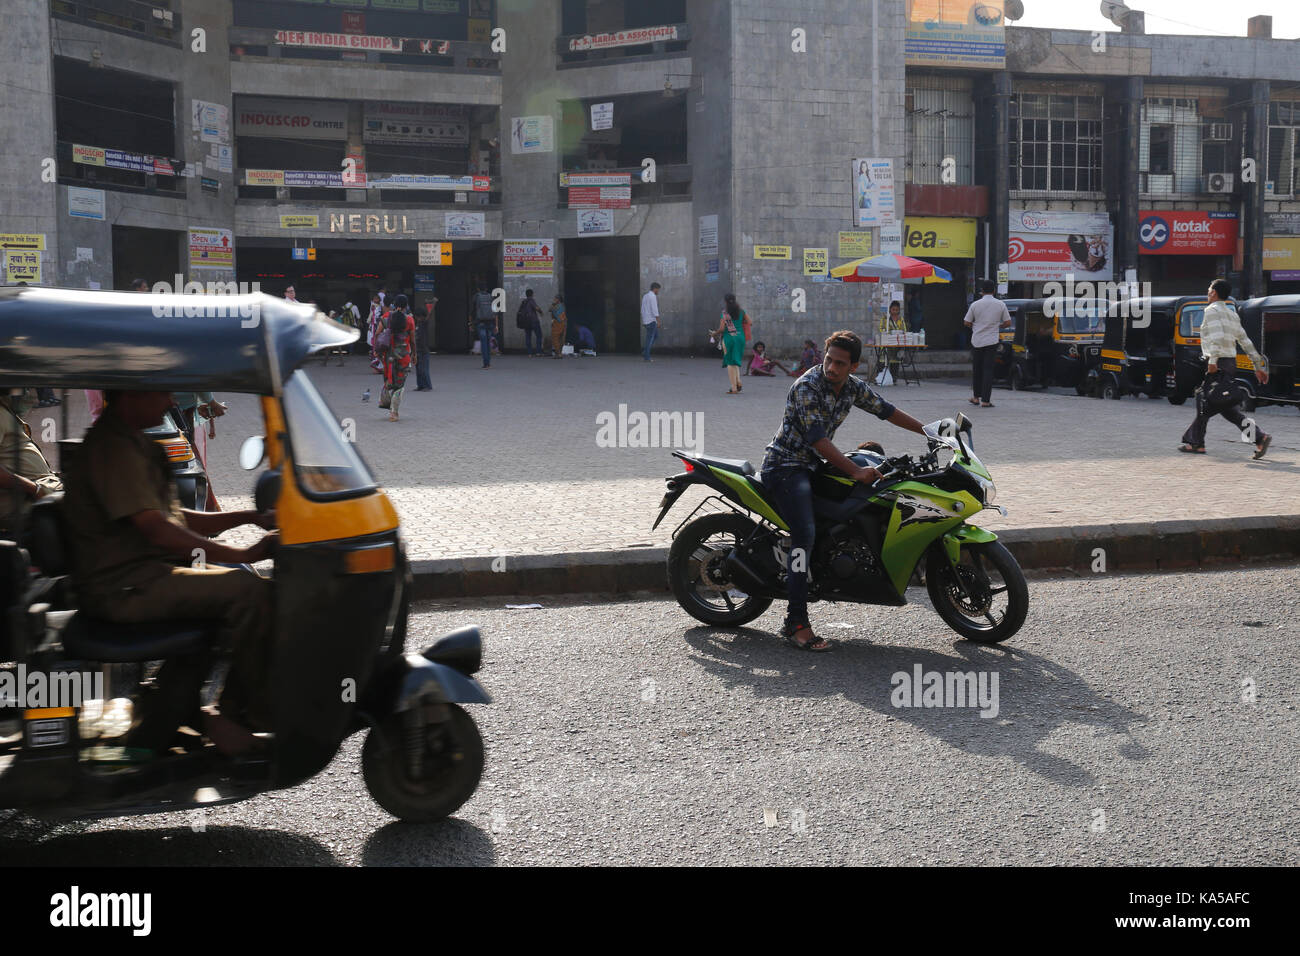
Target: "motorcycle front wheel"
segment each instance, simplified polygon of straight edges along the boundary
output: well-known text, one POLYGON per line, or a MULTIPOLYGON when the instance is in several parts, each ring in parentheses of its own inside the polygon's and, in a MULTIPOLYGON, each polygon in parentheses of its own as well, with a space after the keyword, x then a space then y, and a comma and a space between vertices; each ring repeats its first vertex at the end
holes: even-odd
POLYGON ((741 626, 761 616, 771 605, 772 599, 748 595, 730 581, 723 565, 727 557, 754 529, 755 523, 737 514, 710 514, 691 522, 674 539, 668 556, 668 575, 670 588, 683 609, 697 619, 707 624, 723 626, 741 626))
POLYGON ((952 629, 971 641, 988 644, 999 643, 1014 635, 1023 624, 1027 614, 1028 600, 1027 585, 1022 571, 1015 559, 1001 542, 963 546, 960 562, 955 568, 948 560, 941 544, 931 548, 927 557, 926 586, 935 610, 952 629))
POLYGON ((366 787, 377 804, 402 821, 424 823, 438 821, 451 815, 471 797, 478 785, 484 766, 484 750, 482 738, 469 714, 455 704, 446 704, 449 712, 445 721, 428 724, 421 729, 422 772, 417 780, 410 775, 408 737, 402 714, 394 712, 382 721, 378 733, 373 730, 367 735, 362 751, 362 772, 366 787))

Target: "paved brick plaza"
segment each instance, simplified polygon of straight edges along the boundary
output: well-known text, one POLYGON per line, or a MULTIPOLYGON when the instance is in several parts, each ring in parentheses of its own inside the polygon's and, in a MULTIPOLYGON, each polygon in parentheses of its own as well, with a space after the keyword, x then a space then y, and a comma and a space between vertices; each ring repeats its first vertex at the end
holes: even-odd
MULTIPOLYGON (((742 395, 726 396, 726 375, 718 362, 700 358, 661 358, 650 364, 628 356, 568 359, 497 357, 491 371, 480 371, 477 356, 437 355, 430 360, 435 391, 416 394, 411 375, 398 425, 376 407, 381 379, 355 356, 343 368, 311 363, 308 372, 341 419, 354 418, 358 448, 398 506, 414 559, 591 551, 667 543, 674 521, 650 533, 666 475, 679 470, 667 449, 597 447, 597 415, 627 405, 628 411, 702 413, 704 452, 758 462, 780 419, 790 379, 745 378, 742 395), (366 387, 373 393, 369 404, 360 401, 366 387)), ((882 388, 885 396, 925 422, 966 410, 975 423, 976 447, 994 477, 1008 517, 985 511, 978 520, 991 528, 1106 524, 1132 521, 1300 513, 1300 416, 1294 408, 1269 407, 1256 412, 1261 429, 1276 436, 1268 458, 1256 463, 1222 418, 1211 423, 1204 457, 1174 451, 1194 409, 1137 397, 1105 402, 1054 389, 1051 393, 994 391, 995 410, 971 408, 964 383, 932 381, 919 386, 882 388)), ((254 477, 235 464, 240 441, 261 427, 252 397, 226 394, 231 407, 209 452, 213 480, 226 508, 246 506, 254 477)), ((924 451, 919 439, 855 410, 836 438, 843 449, 869 438, 883 441, 889 453, 924 451)), ((70 431, 84 427, 85 409, 80 393, 70 393, 70 431)), ((704 495, 691 491, 675 509, 680 519, 704 495)), ((55 409, 32 409, 33 431, 55 409)))

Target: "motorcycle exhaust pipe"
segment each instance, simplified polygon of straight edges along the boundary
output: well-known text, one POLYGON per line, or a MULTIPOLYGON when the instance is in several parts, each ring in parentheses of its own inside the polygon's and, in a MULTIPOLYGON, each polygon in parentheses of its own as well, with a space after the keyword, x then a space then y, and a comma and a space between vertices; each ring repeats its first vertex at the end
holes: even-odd
POLYGON ((738 550, 733 550, 724 563, 724 568, 733 582, 748 593, 755 594, 765 593, 770 587, 769 583, 765 582, 740 555, 738 550))

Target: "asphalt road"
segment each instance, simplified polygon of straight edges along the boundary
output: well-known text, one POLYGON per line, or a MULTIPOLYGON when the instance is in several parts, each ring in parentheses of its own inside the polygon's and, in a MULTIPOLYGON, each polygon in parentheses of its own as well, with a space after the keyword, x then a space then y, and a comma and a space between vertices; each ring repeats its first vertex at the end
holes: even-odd
POLYGON ((738 632, 698 626, 670 600, 656 595, 617 601, 544 600, 541 610, 505 610, 505 602, 424 604, 413 619, 412 647, 462 623, 481 623, 488 637, 483 680, 497 702, 472 708, 488 744, 488 769, 479 791, 454 820, 435 826, 396 824, 368 798, 359 771, 360 736, 353 738, 326 772, 294 790, 206 811, 58 825, 0 812, 0 861, 11 864, 329 865, 534 864, 1166 864, 1296 865, 1299 861, 1300 667, 1294 618, 1296 565, 1173 574, 1030 580, 1030 617, 1022 632, 1002 647, 985 648, 957 640, 914 589, 917 604, 902 609, 814 606, 814 622, 839 645, 831 655, 801 654, 778 641, 779 607, 738 632), (926 672, 974 672, 999 677, 996 717, 966 707, 906 708, 891 705, 894 676, 919 666, 926 672))

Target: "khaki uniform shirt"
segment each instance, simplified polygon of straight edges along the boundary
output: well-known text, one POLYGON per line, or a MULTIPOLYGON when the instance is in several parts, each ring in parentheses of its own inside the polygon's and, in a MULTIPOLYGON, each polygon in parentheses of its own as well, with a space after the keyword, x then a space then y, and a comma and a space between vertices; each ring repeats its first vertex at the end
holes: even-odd
POLYGON ((164 450, 141 432, 121 422, 109 408, 89 430, 67 469, 63 508, 72 549, 71 564, 81 600, 93 606, 111 602, 122 591, 140 586, 168 574, 177 564, 171 553, 149 543, 129 518, 143 510, 159 510, 177 525, 185 528, 164 450))

